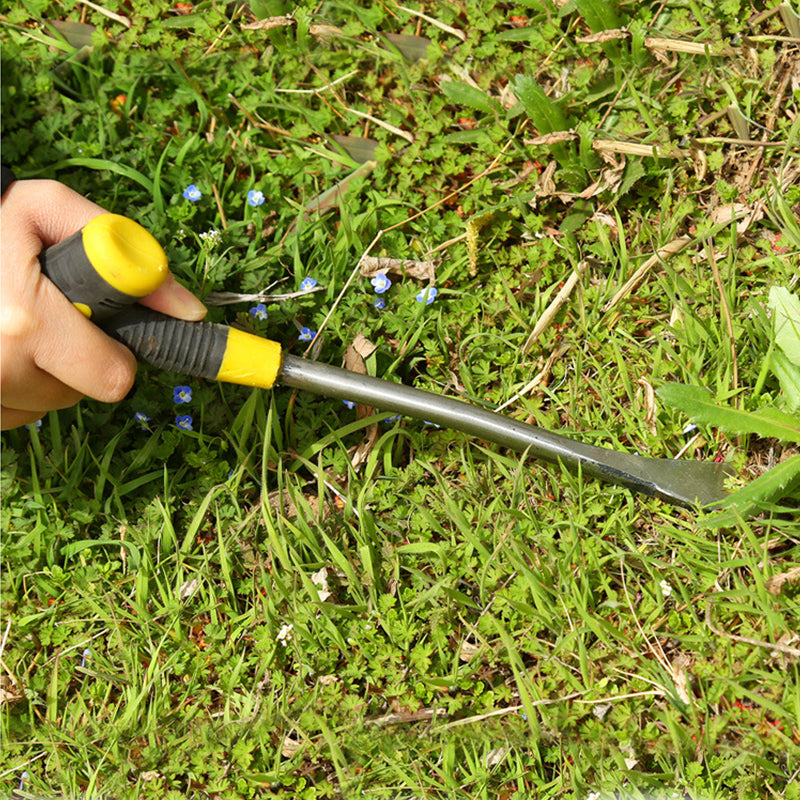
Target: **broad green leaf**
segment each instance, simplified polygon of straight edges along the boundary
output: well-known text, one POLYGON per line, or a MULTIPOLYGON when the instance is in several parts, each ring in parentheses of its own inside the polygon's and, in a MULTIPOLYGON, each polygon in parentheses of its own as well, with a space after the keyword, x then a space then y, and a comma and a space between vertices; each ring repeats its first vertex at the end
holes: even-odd
POLYGON ((549 98, 533 78, 519 74, 515 77, 514 91, 538 131, 543 134, 567 130, 571 127, 568 119, 558 104, 549 98))
POLYGON ((800 455, 795 455, 771 469, 747 486, 733 493, 719 504, 724 510, 719 513, 708 516, 699 523, 700 527, 716 528, 737 523, 738 519, 757 513, 762 505, 773 503, 790 494, 800 487, 800 455))
POLYGON ((428 58, 428 48, 432 43, 430 39, 413 35, 406 34, 384 33, 383 36, 389 43, 395 47, 406 60, 413 63, 428 58))
POLYGON ((604 0, 575 0, 576 7, 585 20, 593 34, 606 30, 615 29, 620 27, 619 19, 614 9, 614 4, 604 0))
POLYGON ((793 294, 785 287, 771 287, 769 295, 769 307, 773 315, 775 337, 775 341, 792 364, 800 367, 800 298, 793 294))
POLYGON ((716 404, 707 390, 700 387, 669 383, 657 390, 659 397, 668 405, 683 411, 695 422, 720 428, 728 433, 739 434, 752 433, 765 438, 776 438, 783 441, 800 442, 800 419, 775 409, 770 408, 755 412, 747 412, 716 404))
POLYGON ((800 366, 793 364, 782 352, 774 351, 770 354, 770 368, 779 381, 782 393, 781 400, 783 406, 790 412, 796 411, 800 406, 800 366))
POLYGON ((456 104, 466 106, 488 114, 496 113, 501 108, 498 102, 479 89, 461 81, 450 80, 441 82, 440 87, 444 94, 456 104))

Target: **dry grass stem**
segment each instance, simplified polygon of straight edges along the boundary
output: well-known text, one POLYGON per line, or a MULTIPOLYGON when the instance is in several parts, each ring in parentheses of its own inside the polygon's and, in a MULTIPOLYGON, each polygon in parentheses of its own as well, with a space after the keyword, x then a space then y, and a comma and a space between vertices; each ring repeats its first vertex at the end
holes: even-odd
POLYGON ((603 312, 606 313, 613 309, 634 290, 649 272, 667 258, 679 253, 694 241, 693 237, 679 237, 658 250, 641 265, 603 308, 603 312))
POLYGON ((404 139, 410 143, 414 143, 414 136, 410 133, 388 123, 370 114, 347 107, 347 111, 359 117, 367 120, 404 139))
POLYGON ((466 34, 462 31, 439 21, 422 12, 403 6, 399 6, 398 9, 407 13, 420 17, 441 30, 457 37, 462 41, 466 41, 466 34))
POLYGON ((126 28, 130 28, 132 24, 129 18, 115 13, 107 9, 88 0, 77 0, 82 4, 125 26, 126 28))
POLYGON ((577 285, 580 278, 588 267, 588 262, 582 260, 567 279, 562 287, 539 318, 523 347, 522 352, 526 353, 550 325, 561 307, 570 296, 577 285))

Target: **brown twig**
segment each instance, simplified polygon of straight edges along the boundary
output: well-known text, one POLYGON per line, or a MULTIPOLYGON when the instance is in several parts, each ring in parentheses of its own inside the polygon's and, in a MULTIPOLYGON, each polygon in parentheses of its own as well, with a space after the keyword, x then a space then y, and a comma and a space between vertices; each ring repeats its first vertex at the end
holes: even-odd
POLYGON ((800 649, 779 643, 771 643, 727 632, 720 629, 715 626, 712 620, 711 609, 713 602, 713 598, 709 598, 706 605, 705 618, 706 623, 711 632, 720 637, 729 639, 733 641, 784 653, 793 657, 800 658, 800 649))

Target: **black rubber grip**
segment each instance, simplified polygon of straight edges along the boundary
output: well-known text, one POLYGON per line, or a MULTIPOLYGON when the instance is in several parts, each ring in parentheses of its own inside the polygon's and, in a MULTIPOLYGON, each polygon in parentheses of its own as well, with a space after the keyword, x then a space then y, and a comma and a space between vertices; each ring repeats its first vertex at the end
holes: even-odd
POLYGON ((110 335, 127 346, 139 360, 159 368, 200 378, 217 379, 226 349, 229 330, 227 326, 206 322, 189 322, 173 318, 137 305, 125 309, 109 319, 103 321, 100 327, 110 335))
POLYGON ((92 321, 101 321, 107 319, 133 303, 138 299, 117 289, 110 284, 98 273, 86 254, 83 243, 83 232, 79 231, 71 236, 41 253, 39 259, 42 270, 72 302, 89 307, 92 321))

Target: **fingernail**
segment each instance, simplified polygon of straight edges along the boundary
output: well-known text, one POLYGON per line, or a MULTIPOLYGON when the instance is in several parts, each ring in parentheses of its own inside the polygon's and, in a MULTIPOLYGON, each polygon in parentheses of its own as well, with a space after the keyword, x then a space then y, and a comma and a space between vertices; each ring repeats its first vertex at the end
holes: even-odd
POLYGON ((169 294, 170 310, 173 315, 191 321, 196 321, 201 320, 206 316, 207 310, 204 304, 187 289, 183 286, 171 275, 171 279, 165 289, 169 294))

